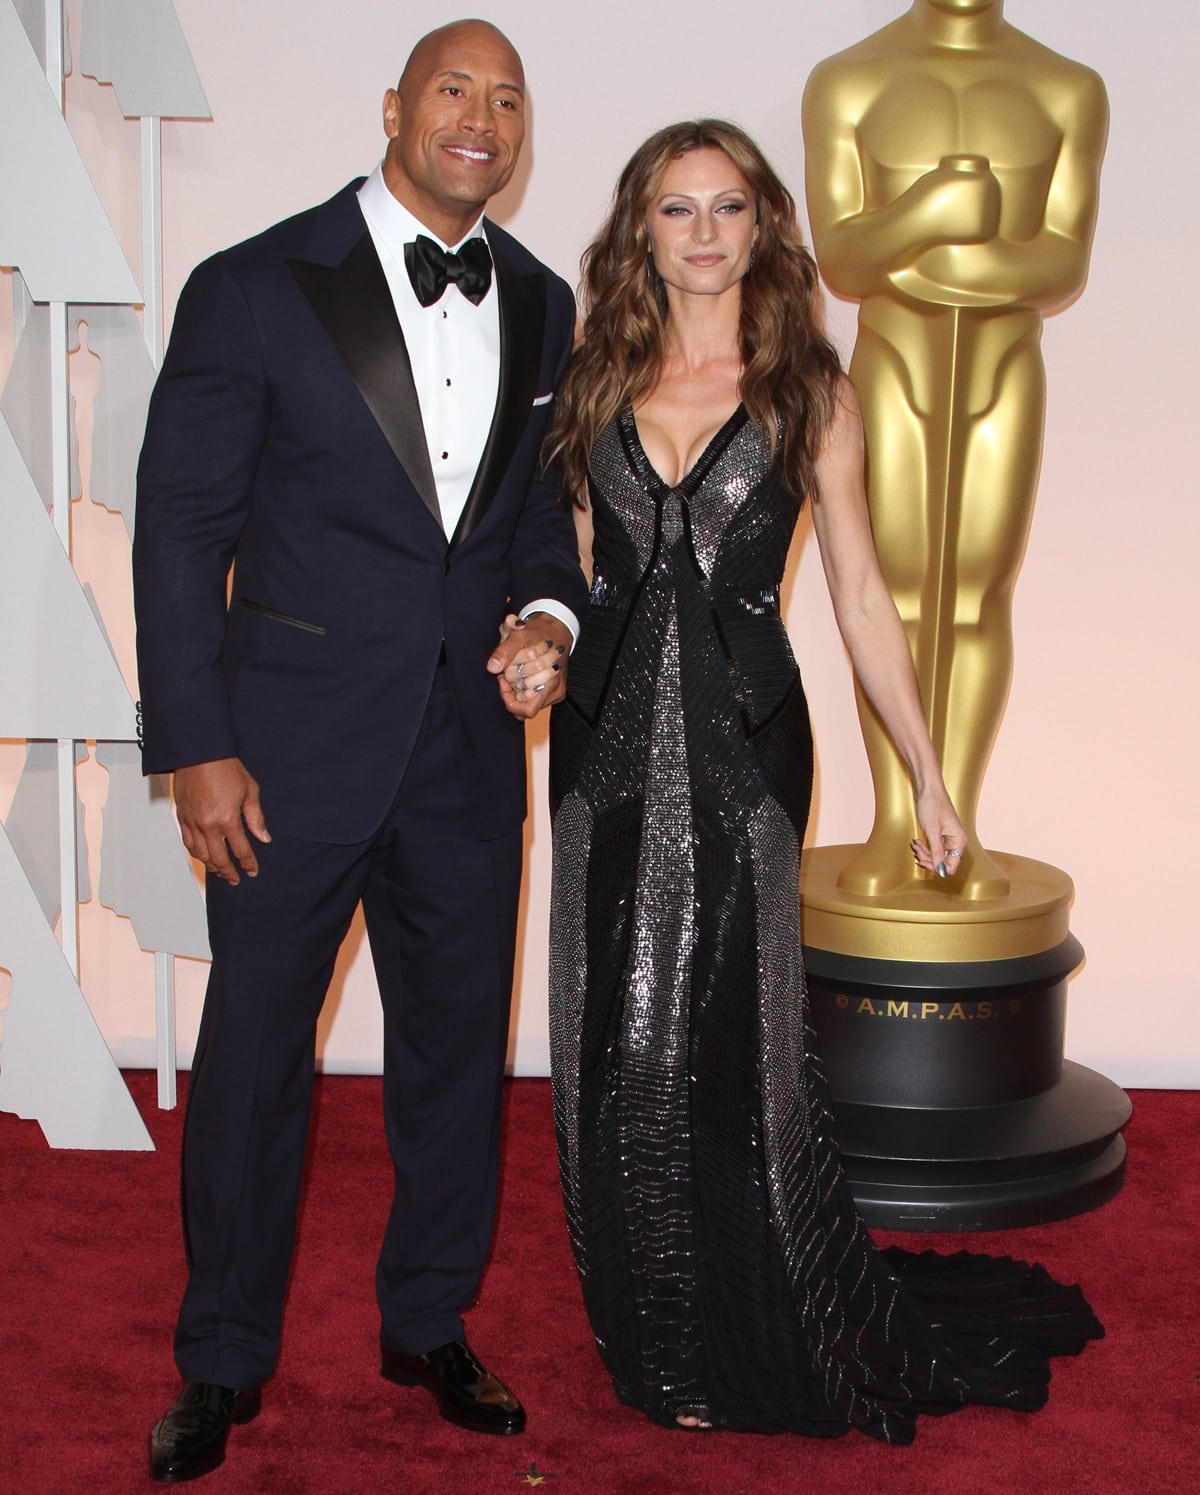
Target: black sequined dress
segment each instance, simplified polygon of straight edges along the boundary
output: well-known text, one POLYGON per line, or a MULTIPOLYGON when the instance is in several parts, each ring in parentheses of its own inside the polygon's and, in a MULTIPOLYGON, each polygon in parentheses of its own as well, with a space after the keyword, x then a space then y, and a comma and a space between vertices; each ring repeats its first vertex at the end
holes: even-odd
POLYGON ((779 585, 799 506, 770 476, 765 444, 739 408, 679 487, 668 489, 648 463, 630 411, 602 433, 593 452, 594 584, 581 640, 570 663, 570 697, 553 714, 551 772, 555 835, 550 1008, 555 1110, 567 1219, 591 1326, 619 1397, 663 1424, 696 1410, 718 1425, 833 1435, 852 1427, 897 1444, 912 1440, 917 1413, 946 1413, 969 1401, 1032 1409, 1046 1400, 1048 1355, 1076 1352, 1101 1330, 1078 1289, 1059 1286, 1041 1268, 1003 1258, 875 1250, 853 1206, 836 1152, 821 1061, 813 1046, 800 953, 798 864, 811 787, 812 751, 805 697, 779 613, 779 585))

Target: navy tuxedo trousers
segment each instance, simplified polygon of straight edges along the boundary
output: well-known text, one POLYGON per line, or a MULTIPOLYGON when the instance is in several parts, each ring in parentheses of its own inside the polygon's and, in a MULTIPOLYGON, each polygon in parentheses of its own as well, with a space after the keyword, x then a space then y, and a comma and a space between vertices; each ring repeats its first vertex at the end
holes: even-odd
POLYGON ((496 1193, 500 1096, 508 1023, 522 850, 520 827, 496 839, 480 840, 469 807, 466 750, 445 666, 438 668, 418 740, 389 814, 370 840, 346 847, 279 835, 257 849, 260 874, 233 887, 209 877, 208 911, 213 963, 191 1080, 183 1149, 183 1206, 190 1275, 176 1331, 176 1360, 183 1378, 246 1389, 261 1384, 274 1370, 307 1139, 317 1022, 339 948, 361 898, 382 1001, 384 1020, 384 1123, 395 1172, 395 1192, 378 1262, 376 1285, 383 1341, 401 1353, 419 1354, 463 1335, 460 1313, 475 1296, 491 1235, 496 1193))

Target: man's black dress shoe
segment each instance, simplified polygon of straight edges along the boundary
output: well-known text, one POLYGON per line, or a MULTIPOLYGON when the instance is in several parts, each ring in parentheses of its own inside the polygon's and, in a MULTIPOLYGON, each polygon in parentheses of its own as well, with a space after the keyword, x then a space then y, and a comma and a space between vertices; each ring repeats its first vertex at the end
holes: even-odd
POLYGON ((433 1394, 444 1419, 470 1430, 500 1434, 516 1434, 525 1431, 525 1411, 515 1396, 494 1376, 481 1365, 463 1342, 451 1342, 423 1355, 404 1355, 382 1346, 382 1375, 397 1385, 423 1386, 433 1394))
POLYGON ((261 1411, 261 1390, 240 1391, 210 1383, 185 1382, 177 1401, 152 1430, 150 1437, 150 1472, 153 1479, 163 1482, 185 1482, 209 1473, 223 1462, 230 1425, 250 1422, 261 1411))

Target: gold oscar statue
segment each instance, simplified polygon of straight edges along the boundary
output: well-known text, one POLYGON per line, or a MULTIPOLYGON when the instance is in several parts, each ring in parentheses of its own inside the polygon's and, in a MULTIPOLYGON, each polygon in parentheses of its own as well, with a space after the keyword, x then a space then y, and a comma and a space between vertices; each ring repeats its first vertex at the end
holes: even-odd
POLYGON ((944 904, 999 900, 1013 894, 1043 902, 1046 888, 1023 889, 1037 864, 988 854, 979 844, 975 821, 984 772, 1005 705, 1012 671, 1011 598, 1028 533, 1040 464, 1045 402, 1040 339, 1043 314, 1069 304, 1085 284, 1107 125, 1106 91, 1096 73, 1047 49, 1003 20, 1003 0, 917 0, 899 19, 817 66, 808 81, 803 104, 807 196, 815 253, 825 280, 837 294, 860 300, 859 329, 850 370, 865 424, 870 512, 881 563, 910 640, 927 719, 952 798, 973 840, 959 874, 938 889, 914 869, 907 843, 916 829, 908 774, 872 709, 860 694, 859 708, 876 797, 875 823, 864 847, 844 851, 834 879, 838 894, 918 910, 932 897, 944 904))
POLYGON ((909 775, 862 694, 858 702, 877 803, 866 845, 816 847, 801 864, 805 958, 812 1014, 827 1065, 846 1174, 867 1223, 906 1229, 981 1229, 1036 1223, 1093 1209, 1121 1187, 1128 1099, 1110 1080, 1064 1058, 1066 983, 1084 953, 1069 928, 1072 880, 1055 866, 980 846, 975 823, 984 773, 1006 702, 1012 669, 1011 597, 1029 531, 1040 462, 1045 404, 1042 316, 1069 303, 1085 285, 1107 126, 1106 91, 1094 72, 1049 50, 1004 21, 1002 0, 914 0, 900 18, 815 68, 803 98, 807 196, 816 258, 830 288, 861 303, 851 374, 864 418, 869 509, 880 560, 909 639, 932 739, 971 842, 960 871, 937 879, 915 870, 907 844, 916 829, 909 775))

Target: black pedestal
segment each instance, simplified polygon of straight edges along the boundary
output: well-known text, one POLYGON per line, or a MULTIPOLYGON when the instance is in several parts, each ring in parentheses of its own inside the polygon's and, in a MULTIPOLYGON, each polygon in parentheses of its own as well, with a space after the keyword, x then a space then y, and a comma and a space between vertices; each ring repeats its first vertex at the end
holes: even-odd
POLYGON ((1120 1190, 1126 1149, 1119 1132, 1131 1113, 1130 1101, 1115 1083, 1062 1057, 1067 977, 1082 960, 1082 946, 1070 934, 1053 949, 1012 959, 938 963, 853 956, 807 947, 804 952, 814 1021, 830 1078, 840 1143, 850 1187, 867 1224, 914 1231, 977 1230, 1027 1225, 1063 1218, 1097 1207, 1120 1190))

